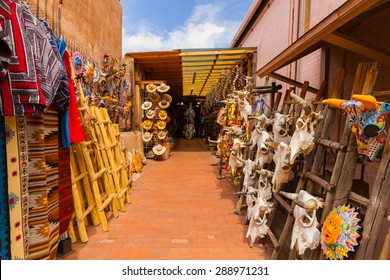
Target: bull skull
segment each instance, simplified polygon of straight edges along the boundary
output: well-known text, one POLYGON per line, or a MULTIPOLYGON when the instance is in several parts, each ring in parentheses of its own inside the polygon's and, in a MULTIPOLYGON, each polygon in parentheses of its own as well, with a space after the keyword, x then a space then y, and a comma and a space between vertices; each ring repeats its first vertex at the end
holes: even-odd
POLYGON ((293 164, 297 156, 302 153, 302 154, 307 155, 312 151, 315 145, 314 140, 314 126, 322 119, 322 115, 319 113, 313 112, 311 108, 305 100, 291 92, 290 94, 292 98, 296 100, 302 107, 302 114, 296 123, 296 128, 291 139, 290 145, 291 149, 290 158, 290 164, 293 164))
POLYGON ((273 154, 271 150, 266 143, 271 140, 271 136, 268 132, 264 131, 261 131, 256 128, 255 130, 259 136, 256 145, 257 143, 257 149, 255 157, 255 161, 257 165, 258 165, 260 169, 263 168, 264 165, 272 160, 272 156, 273 154))
POLYGON ((288 144, 290 143, 291 137, 288 133, 289 133, 289 128, 291 124, 292 119, 290 115, 279 114, 278 112, 274 114, 273 125, 272 132, 273 130, 274 140, 277 143, 285 142, 284 143, 288 144))
POLYGON ((292 193, 280 192, 280 194, 293 201, 296 205, 294 209, 293 213, 295 220, 292 233, 290 250, 292 250, 297 243, 298 249, 298 254, 300 255, 304 254, 306 248, 313 250, 319 245, 321 234, 317 228, 318 224, 316 213, 317 209, 322 208, 324 205, 323 199, 315 197, 302 189, 298 194, 292 193))
POLYGON ((260 170, 256 170, 256 173, 259 174, 258 182, 257 187, 258 197, 263 199, 267 201, 272 197, 272 188, 270 180, 271 179, 274 173, 268 170, 262 169, 260 170))
POLYGON ((253 207, 247 232, 246 238, 250 238, 250 247, 252 248, 254 243, 258 237, 260 238, 264 238, 268 232, 269 228, 266 223, 267 223, 267 214, 272 211, 273 203, 268 202, 262 198, 257 198, 259 197, 252 196, 253 200, 255 203, 253 207))
POLYGON ((283 184, 293 179, 295 174, 292 171, 292 166, 289 161, 290 157, 289 145, 288 145, 283 142, 279 143, 281 144, 276 144, 271 142, 270 145, 276 145, 276 152, 273 157, 273 160, 275 164, 275 168, 272 180, 273 187, 273 191, 277 193, 280 191, 283 184))
POLYGON ((248 123, 248 116, 252 115, 252 107, 244 96, 243 98, 237 97, 238 101, 238 109, 240 113, 241 118, 243 119, 245 123, 248 123))

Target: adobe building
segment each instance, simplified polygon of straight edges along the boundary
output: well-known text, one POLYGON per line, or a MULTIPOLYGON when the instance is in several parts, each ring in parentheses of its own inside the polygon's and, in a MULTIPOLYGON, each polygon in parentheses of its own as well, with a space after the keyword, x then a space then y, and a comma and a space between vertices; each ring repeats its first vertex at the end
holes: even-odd
POLYGON ((85 0, 81 1, 59 0, 32 0, 28 2, 32 10, 38 18, 46 18, 50 26, 58 35, 63 37, 68 45, 68 49, 72 51, 78 51, 95 62, 101 62, 104 53, 108 53, 115 57, 120 63, 122 60, 122 6, 120 0, 85 0))

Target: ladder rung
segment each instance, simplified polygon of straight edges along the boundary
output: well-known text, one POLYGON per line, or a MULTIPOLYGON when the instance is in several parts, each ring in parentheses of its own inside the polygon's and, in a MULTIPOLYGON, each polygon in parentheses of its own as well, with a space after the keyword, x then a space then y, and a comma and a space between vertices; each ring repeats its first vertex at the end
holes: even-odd
POLYGON ((349 194, 349 199, 357 203, 362 205, 367 208, 370 202, 371 201, 367 198, 356 193, 352 191, 349 194))
POLYGON ((307 172, 305 175, 306 178, 316 183, 322 187, 322 188, 326 189, 326 191, 333 193, 335 190, 335 186, 331 184, 327 181, 317 175, 310 172, 307 172))
POLYGON ((347 151, 347 145, 325 139, 319 138, 318 138, 314 141, 318 144, 332 149, 340 151, 344 153, 347 151))
POLYGON ((269 233, 267 233, 271 240, 273 244, 273 245, 275 248, 276 249, 278 241, 277 240, 275 236, 269 227, 268 232, 269 233))
POLYGON ((278 201, 289 213, 290 214, 292 215, 293 214, 293 210, 291 206, 278 194, 276 193, 274 193, 274 196, 278 201))

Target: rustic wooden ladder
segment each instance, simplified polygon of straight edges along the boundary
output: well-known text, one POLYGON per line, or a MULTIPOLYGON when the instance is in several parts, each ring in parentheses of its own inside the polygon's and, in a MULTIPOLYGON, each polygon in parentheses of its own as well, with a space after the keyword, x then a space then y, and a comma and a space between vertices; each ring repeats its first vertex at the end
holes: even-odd
MULTIPOLYGON (((319 186, 326 193, 325 198, 325 205, 321 212, 321 216, 319 220, 320 225, 323 223, 327 215, 333 207, 345 203, 350 200, 360 204, 365 198, 351 191, 357 160, 356 140, 352 134, 348 125, 346 124, 340 141, 339 143, 328 140, 335 116, 336 112, 332 107, 327 106, 324 112, 324 120, 318 128, 316 135, 316 147, 306 160, 302 172, 298 173, 300 179, 296 191, 296 193, 304 189, 309 193, 313 193, 314 187, 319 186), (337 155, 331 177, 329 182, 318 176, 322 167, 327 148, 337 151, 337 155)), ((371 92, 376 81, 377 70, 378 66, 376 63, 361 63, 358 67, 355 77, 352 94, 367 94, 371 92)), ((276 244, 272 255, 272 259, 278 259, 284 245, 290 235, 294 221, 293 213, 294 203, 290 205, 276 193, 275 197, 278 201, 288 212, 288 217, 281 234, 276 244)), ((343 69, 339 71, 331 96, 333 98, 339 98, 342 92, 345 74, 343 69)), ((309 258, 325 258, 320 253, 320 249, 318 246, 317 249, 311 252, 309 258)), ((293 259, 297 258, 296 249, 290 250, 289 259, 293 259)), ((300 257, 305 258, 306 254, 300 257)))
MULTIPOLYGON (((329 183, 327 182, 318 175, 320 171, 324 156, 325 156, 326 148, 330 148, 338 150, 338 161, 343 163, 343 154, 345 154, 347 146, 342 144, 329 141, 330 134, 336 112, 333 108, 327 107, 323 114, 323 120, 319 125, 316 131, 315 140, 316 138, 316 147, 307 157, 301 171, 297 174, 300 178, 296 189, 296 193, 305 188, 306 183, 313 182, 324 188, 328 193, 334 191, 334 182, 338 180, 336 173, 329 183)), ((276 200, 273 213, 270 218, 268 237, 269 236, 274 246, 274 250, 271 257, 274 260, 278 259, 287 240, 291 233, 292 227, 295 219, 293 215, 294 203, 290 204, 283 199, 279 194, 273 193, 276 200), (287 213, 287 218, 284 227, 278 239, 272 229, 272 224, 276 214, 279 204, 287 213)), ((338 74, 331 94, 332 98, 337 98, 341 96, 343 88, 345 75, 345 71, 342 69, 338 74)), ((291 249, 289 259, 295 258, 294 252, 296 251, 291 249)), ((301 110, 298 108, 295 113, 296 119, 299 115, 301 110)), ((285 107, 283 113, 288 113, 289 107, 285 107)), ((308 84, 305 81, 304 88, 308 88, 308 84)), ((294 103, 287 100, 286 99, 285 104, 294 103)), ((305 93, 299 95, 304 99, 305 93)), ((316 101, 320 100, 316 97, 316 101)), ((317 96, 321 94, 322 95, 321 91, 317 96)))
POLYGON ((76 234, 73 225, 73 220, 75 220, 77 224, 78 233, 80 238, 80 241, 84 243, 88 241, 88 237, 86 229, 88 225, 88 220, 87 216, 90 215, 92 220, 92 224, 96 226, 100 224, 100 220, 96 210, 93 194, 90 184, 86 167, 84 161, 76 161, 76 148, 72 147, 70 150, 70 163, 72 186, 72 190, 74 205, 74 212, 72 216, 72 221, 70 222, 68 230, 72 243, 75 243, 77 240, 76 234))
POLYGON ((79 102, 80 117, 85 127, 86 136, 87 140, 79 143, 74 144, 76 152, 75 154, 75 158, 79 163, 83 161, 85 165, 93 195, 97 212, 104 231, 108 231, 109 229, 106 214, 106 208, 109 207, 114 217, 118 217, 119 202, 116 196, 114 185, 106 167, 102 155, 102 149, 99 147, 94 125, 96 121, 92 116, 89 106, 87 106, 83 92, 79 89, 80 93, 79 102))

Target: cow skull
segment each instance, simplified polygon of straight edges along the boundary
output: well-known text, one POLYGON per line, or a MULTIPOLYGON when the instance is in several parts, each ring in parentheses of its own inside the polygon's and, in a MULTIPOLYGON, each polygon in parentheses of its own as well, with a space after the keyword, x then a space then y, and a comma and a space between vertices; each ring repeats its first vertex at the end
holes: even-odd
POLYGON ((287 133, 289 133, 289 127, 291 123, 292 118, 288 115, 281 114, 277 112, 277 113, 274 114, 273 125, 272 129, 274 137, 274 141, 277 143, 285 142, 283 143, 289 144, 291 139, 291 136, 287 133))
POLYGON ((256 145, 257 143, 257 149, 255 157, 255 163, 259 166, 260 170, 264 165, 265 164, 271 161, 272 159, 273 154, 271 150, 266 143, 271 140, 271 136, 268 132, 264 131, 260 131, 260 130, 256 128, 255 130, 256 132, 259 136, 256 145))
POLYGON ((273 175, 273 172, 270 171, 265 169, 260 169, 262 170, 256 170, 256 173, 259 174, 258 182, 257 187, 258 197, 263 199, 267 201, 272 197, 272 188, 271 184, 270 179, 273 175))
POLYGON ((238 101, 238 109, 240 113, 241 118, 242 118, 247 125, 248 122, 248 116, 252 115, 252 107, 244 96, 243 98, 237 97, 238 101))
POLYGON ((267 202, 265 199, 252 196, 253 200, 255 203, 253 207, 247 232, 246 238, 250 238, 250 247, 252 248, 255 241, 257 237, 264 238, 268 232, 269 228, 266 223, 267 223, 267 214, 272 211, 273 203, 267 202))
POLYGON ((283 184, 293 179, 295 174, 292 171, 292 166, 289 161, 290 157, 289 145, 282 142, 278 144, 270 142, 270 145, 277 149, 273 157, 273 160, 275 164, 275 168, 274 173, 272 179, 273 191, 277 193, 280 191, 283 184))
POLYGON ((296 100, 302 107, 302 115, 298 119, 296 123, 296 128, 291 139, 290 146, 291 150, 290 157, 290 164, 293 164, 297 156, 300 154, 308 155, 313 149, 315 145, 314 140, 314 126, 322 119, 322 115, 319 113, 313 112, 311 108, 305 100, 291 92, 290 94, 292 98, 296 100))
POLYGON ((298 194, 294 193, 287 193, 282 191, 280 194, 293 201, 296 205, 295 205, 293 213, 295 220, 292 233, 290 250, 292 250, 297 243, 298 251, 299 256, 305 253, 306 248, 313 250, 319 245, 321 234, 317 228, 318 224, 316 213, 317 209, 322 208, 324 205, 323 199, 315 197, 302 189, 298 194))

